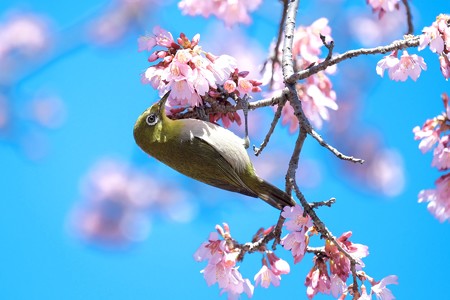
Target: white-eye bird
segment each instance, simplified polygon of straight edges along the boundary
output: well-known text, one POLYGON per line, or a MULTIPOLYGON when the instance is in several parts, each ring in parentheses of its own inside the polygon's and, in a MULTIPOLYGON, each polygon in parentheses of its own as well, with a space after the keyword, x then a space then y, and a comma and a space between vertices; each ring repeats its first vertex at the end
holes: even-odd
POLYGON ((194 119, 186 119, 172 120, 165 115, 165 103, 170 93, 168 91, 160 101, 154 104, 140 115, 134 126, 134 137, 136 142, 141 149, 161 162, 187 176, 207 184, 226 190, 260 198, 281 211, 285 206, 292 206, 296 203, 288 194, 257 176, 244 145, 243 140, 230 131, 212 123, 194 119))

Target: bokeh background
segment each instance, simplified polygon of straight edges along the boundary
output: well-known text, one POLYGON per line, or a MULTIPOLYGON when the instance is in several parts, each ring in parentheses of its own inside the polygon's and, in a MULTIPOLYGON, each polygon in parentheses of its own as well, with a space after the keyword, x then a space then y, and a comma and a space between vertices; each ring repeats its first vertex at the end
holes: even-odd
MULTIPOLYGON (((218 286, 208 287, 200 272, 205 264, 194 262, 192 255, 218 223, 227 222, 235 238, 241 242, 248 241, 259 228, 275 223, 278 213, 262 201, 214 189, 182 176, 143 154, 133 141, 132 129, 137 116, 158 98, 151 86, 141 84, 140 75, 149 65, 146 53, 137 53, 137 39, 159 25, 177 35, 182 31, 189 37, 200 32, 203 48, 217 54, 231 54, 237 58, 241 69, 250 69, 252 78, 257 78, 277 29, 281 6, 277 1, 265 1, 252 16, 253 24, 225 28, 222 20, 182 16, 175 1, 127 0, 106 1, 7 1, 0 3, 0 299, 218 299, 218 286)), ((437 57, 427 50, 422 52, 428 67, 417 82, 394 82, 376 75, 375 66, 381 56, 356 58, 339 65, 337 74, 332 77, 340 108, 319 133, 345 153, 367 159, 365 166, 340 162, 309 137, 302 152, 298 179, 308 201, 320 201, 335 197, 338 201, 333 207, 320 209, 319 213, 335 236, 352 229, 352 241, 368 245, 370 254, 365 260, 367 273, 378 280, 393 273, 399 276, 399 285, 391 288, 397 299, 444 299, 447 294, 447 271, 450 267, 446 252, 449 245, 449 225, 439 223, 416 198, 420 190, 433 187, 440 174, 431 167, 431 154, 422 155, 411 129, 443 111, 440 94, 450 90, 440 71, 437 57)), ((403 11, 384 17, 380 23, 363 1, 301 1, 298 24, 308 25, 320 17, 329 18, 336 51, 341 53, 352 48, 377 46, 402 37, 406 29, 403 11)), ((268 147, 261 156, 252 158, 260 175, 281 187, 295 139, 285 127, 278 126, 268 147)), ((312 256, 308 255, 299 265, 291 265, 291 275, 283 276, 280 288, 256 289, 254 299, 306 299, 304 279, 311 266, 312 256)), ((415 33, 432 23, 438 14, 450 12, 449 1, 412 1, 415 33)), ((250 139, 256 145, 263 141, 274 110, 267 108, 250 113, 250 139)), ((260 267, 260 255, 246 256, 240 270, 244 277, 252 278, 260 267)), ((277 254, 292 263, 291 255, 279 247, 277 254)), ((242 135, 242 129, 233 127, 234 131, 242 135)))

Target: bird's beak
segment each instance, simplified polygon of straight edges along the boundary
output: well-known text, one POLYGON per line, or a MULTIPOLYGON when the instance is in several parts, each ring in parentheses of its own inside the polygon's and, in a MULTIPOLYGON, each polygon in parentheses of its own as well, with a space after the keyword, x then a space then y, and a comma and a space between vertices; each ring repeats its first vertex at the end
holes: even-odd
POLYGON ((170 94, 170 91, 168 91, 161 99, 159 102, 159 114, 162 115, 160 114, 164 113, 165 108, 165 104, 170 94))

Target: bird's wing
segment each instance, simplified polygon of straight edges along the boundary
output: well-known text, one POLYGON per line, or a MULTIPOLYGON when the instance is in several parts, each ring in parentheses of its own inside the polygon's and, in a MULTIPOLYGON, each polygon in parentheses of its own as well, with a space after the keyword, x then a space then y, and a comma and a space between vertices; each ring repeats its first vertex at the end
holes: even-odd
POLYGON ((201 137, 195 136, 191 142, 196 144, 194 148, 198 147, 202 149, 201 151, 196 151, 195 155, 201 154, 205 158, 204 163, 211 162, 214 164, 210 169, 218 168, 215 170, 208 174, 204 174, 203 176, 207 176, 207 183, 226 190, 237 192, 250 196, 257 197, 257 194, 252 191, 241 179, 237 172, 226 159, 222 156, 220 152, 206 140, 201 137))

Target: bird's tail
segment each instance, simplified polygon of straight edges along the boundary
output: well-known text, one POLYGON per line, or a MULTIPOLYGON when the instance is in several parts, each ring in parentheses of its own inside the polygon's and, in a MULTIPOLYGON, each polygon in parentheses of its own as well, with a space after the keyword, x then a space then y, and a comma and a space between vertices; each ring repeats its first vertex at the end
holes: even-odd
POLYGON ((295 200, 286 193, 273 185, 267 182, 260 178, 259 183, 259 188, 257 189, 259 192, 257 196, 272 206, 282 211, 285 206, 293 206, 296 204, 295 200))

